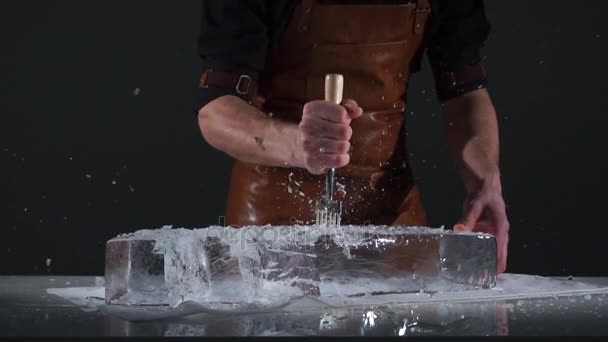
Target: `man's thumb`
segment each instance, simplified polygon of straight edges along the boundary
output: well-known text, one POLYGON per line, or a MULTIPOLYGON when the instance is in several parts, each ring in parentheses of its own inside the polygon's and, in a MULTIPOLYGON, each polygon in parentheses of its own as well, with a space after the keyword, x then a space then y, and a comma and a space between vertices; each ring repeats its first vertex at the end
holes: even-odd
POLYGON ((358 106, 357 102, 351 99, 348 99, 344 101, 343 100, 342 104, 347 110, 348 114, 351 119, 355 119, 363 115, 363 109, 358 106))

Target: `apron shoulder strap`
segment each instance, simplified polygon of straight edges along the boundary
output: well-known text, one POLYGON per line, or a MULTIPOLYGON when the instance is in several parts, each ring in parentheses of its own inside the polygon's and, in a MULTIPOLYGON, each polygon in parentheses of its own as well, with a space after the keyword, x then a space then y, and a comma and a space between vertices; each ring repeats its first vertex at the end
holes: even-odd
POLYGON ((430 1, 428 0, 416 0, 416 7, 419 9, 429 9, 431 8, 430 1))

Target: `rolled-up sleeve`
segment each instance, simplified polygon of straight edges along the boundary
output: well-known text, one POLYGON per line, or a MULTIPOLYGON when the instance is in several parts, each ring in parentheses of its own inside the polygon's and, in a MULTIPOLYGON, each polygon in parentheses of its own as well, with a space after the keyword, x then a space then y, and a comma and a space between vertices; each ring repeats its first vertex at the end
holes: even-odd
POLYGON ((481 59, 480 52, 489 35, 491 28, 486 16, 483 0, 436 0, 433 7, 432 25, 433 29, 427 43, 427 53, 434 75, 438 99, 442 102, 476 89, 487 87, 487 81, 481 59))
MULTIPOLYGON (((265 21, 266 1, 262 0, 202 0, 200 33, 198 44, 198 51, 201 58, 203 71, 211 70, 247 74, 255 79, 263 69, 267 53, 268 43, 267 25, 265 21)), ((226 87, 211 85, 200 90, 200 107, 213 100, 224 95, 237 95, 234 87, 226 87)))

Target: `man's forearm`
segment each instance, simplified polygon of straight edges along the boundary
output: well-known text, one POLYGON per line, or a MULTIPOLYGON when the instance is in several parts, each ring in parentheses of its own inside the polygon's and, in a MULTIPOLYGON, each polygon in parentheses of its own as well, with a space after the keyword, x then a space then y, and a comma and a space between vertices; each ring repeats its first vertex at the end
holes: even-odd
POLYGON ((499 155, 499 132, 495 109, 486 89, 480 89, 450 100, 443 104, 444 118, 444 131, 450 154, 454 161, 468 193, 477 190, 482 182, 500 188, 499 155))
POLYGON ((297 125, 270 118, 263 113, 239 98, 234 96, 224 96, 210 102, 200 110, 198 117, 199 127, 206 141, 212 146, 239 160, 268 166, 303 167, 300 153, 298 148, 299 144, 299 131, 297 125))

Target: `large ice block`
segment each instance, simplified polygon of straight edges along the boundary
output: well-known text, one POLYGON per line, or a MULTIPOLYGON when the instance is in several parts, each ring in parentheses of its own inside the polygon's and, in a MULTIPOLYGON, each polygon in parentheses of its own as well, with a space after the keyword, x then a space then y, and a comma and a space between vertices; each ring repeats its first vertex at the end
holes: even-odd
POLYGON ((298 296, 344 296, 349 297, 389 293, 450 291, 495 286, 496 244, 494 237, 486 234, 458 233, 448 230, 419 227, 357 226, 327 227, 314 226, 252 226, 239 229, 219 226, 193 230, 164 228, 152 230, 143 230, 119 236, 109 241, 106 247, 106 303, 111 304, 142 305, 179 305, 187 300, 210 304, 210 308, 244 308, 276 306, 298 296))

